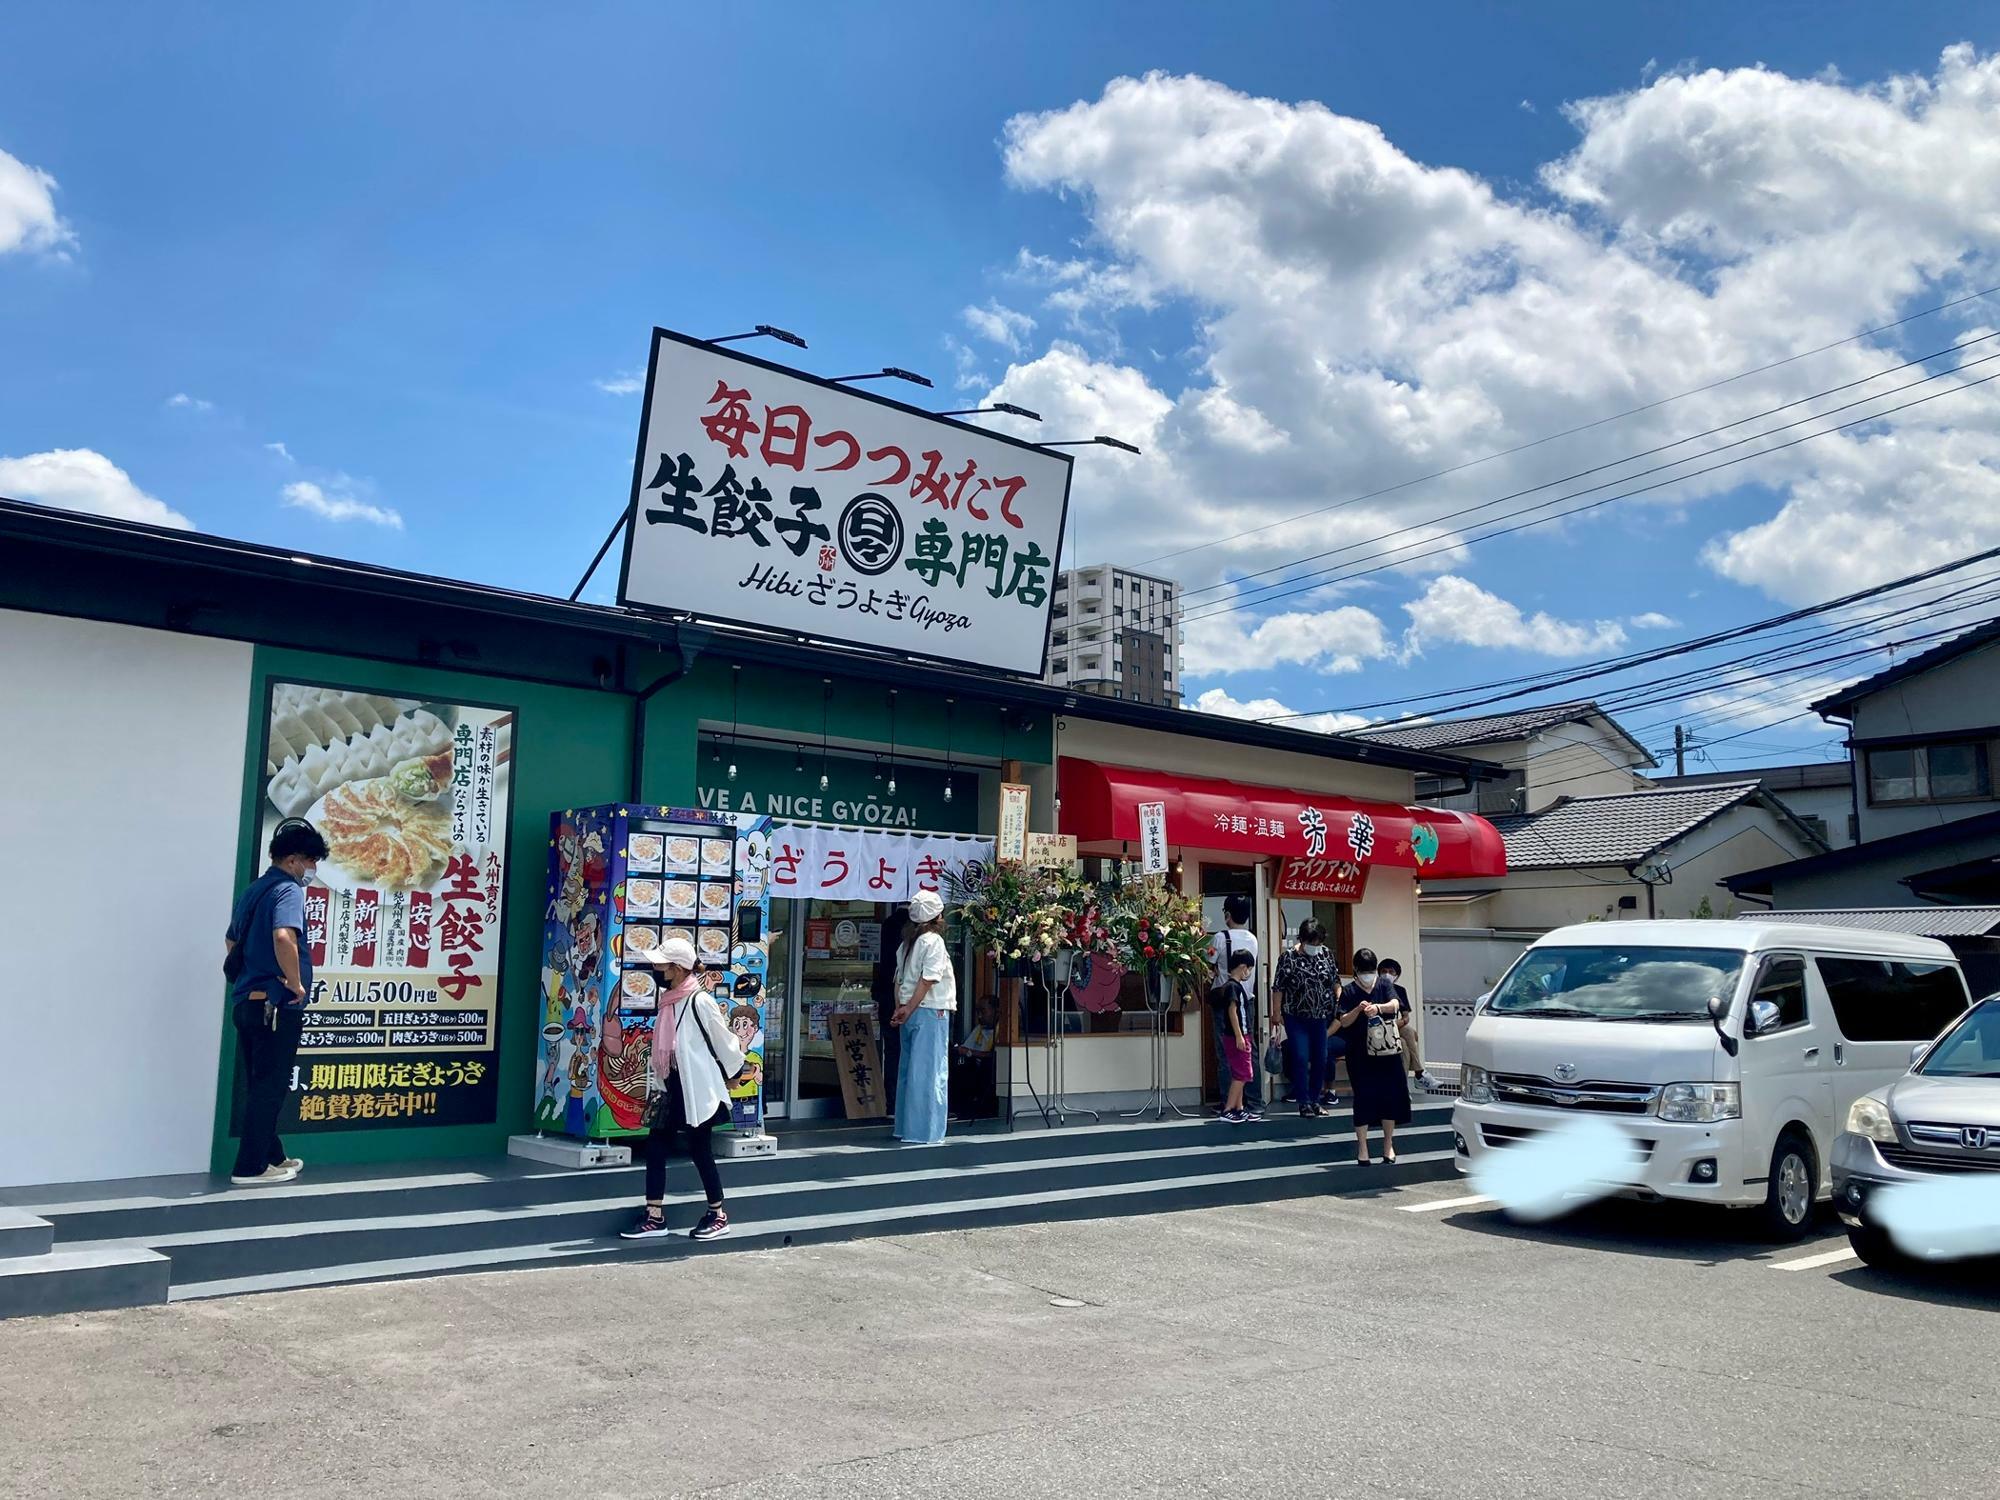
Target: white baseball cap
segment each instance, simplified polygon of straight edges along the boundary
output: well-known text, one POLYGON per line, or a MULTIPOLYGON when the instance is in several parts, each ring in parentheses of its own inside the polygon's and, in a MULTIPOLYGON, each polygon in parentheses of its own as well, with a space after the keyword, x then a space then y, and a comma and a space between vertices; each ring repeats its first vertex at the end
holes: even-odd
POLYGON ((921 890, 909 900, 908 909, 910 918, 917 923, 928 923, 942 914, 945 905, 942 898, 935 890, 921 890))
POLYGON ((637 950, 634 955, 641 961, 654 966, 675 965, 691 972, 698 966, 694 945, 685 938, 674 937, 666 940, 654 948, 637 950))

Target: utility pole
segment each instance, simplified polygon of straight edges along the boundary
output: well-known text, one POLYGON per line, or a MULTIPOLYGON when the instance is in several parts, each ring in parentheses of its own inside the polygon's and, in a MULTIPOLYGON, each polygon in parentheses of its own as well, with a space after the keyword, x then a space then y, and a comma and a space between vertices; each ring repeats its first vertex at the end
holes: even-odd
POLYGON ((1675 773, 1677 777, 1685 775, 1685 759, 1686 737, 1684 727, 1677 724, 1674 731, 1674 745, 1675 773))

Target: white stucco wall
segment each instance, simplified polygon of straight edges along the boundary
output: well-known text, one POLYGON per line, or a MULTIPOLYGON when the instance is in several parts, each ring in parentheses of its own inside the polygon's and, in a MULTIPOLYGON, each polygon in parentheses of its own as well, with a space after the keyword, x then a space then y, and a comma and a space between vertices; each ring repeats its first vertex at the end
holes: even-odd
POLYGON ((235 882, 252 657, 249 645, 49 616, 0 610, 0 912, 5 912, 10 959, 0 980, 0 1033, 8 1037, 9 1078, 0 1092, 0 1186, 207 1170, 225 992, 218 966, 235 882))

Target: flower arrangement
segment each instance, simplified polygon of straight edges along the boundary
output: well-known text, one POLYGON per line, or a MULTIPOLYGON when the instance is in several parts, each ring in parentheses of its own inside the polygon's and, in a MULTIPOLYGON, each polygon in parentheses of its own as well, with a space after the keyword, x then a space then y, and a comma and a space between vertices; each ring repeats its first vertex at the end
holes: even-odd
POLYGON ((971 864, 947 892, 956 922, 976 946, 1006 961, 1044 962, 1070 946, 1086 884, 1063 871, 1030 866, 1020 861, 1000 861, 989 867, 971 864))
POLYGON ((1114 914, 1110 953, 1128 971, 1143 972, 1154 964, 1171 989, 1183 991, 1202 985, 1210 975, 1209 938, 1198 901, 1184 896, 1163 881, 1146 880, 1123 888, 1114 914))

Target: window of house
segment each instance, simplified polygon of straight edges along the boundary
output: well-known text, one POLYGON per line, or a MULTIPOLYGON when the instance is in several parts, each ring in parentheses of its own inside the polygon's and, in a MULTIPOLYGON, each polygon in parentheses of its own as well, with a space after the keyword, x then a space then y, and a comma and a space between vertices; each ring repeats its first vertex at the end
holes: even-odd
POLYGON ((1957 968, 1951 965, 1855 958, 1821 957, 1815 960, 1843 1037, 1852 1042, 1880 1041, 1919 1042, 1935 1037, 1968 1006, 1967 993, 1957 968))
POLYGON ((1879 805, 1979 799, 1991 796, 1991 775, 1985 743, 1976 740, 1867 750, 1869 803, 1879 805))

